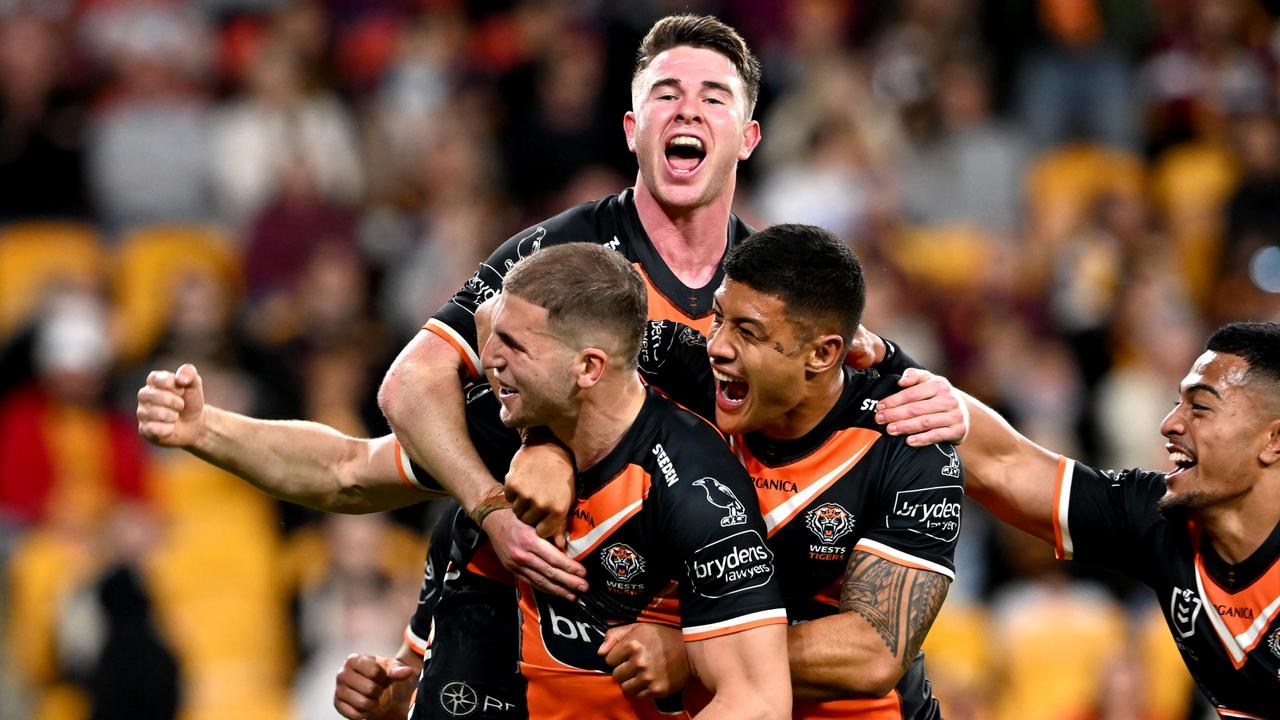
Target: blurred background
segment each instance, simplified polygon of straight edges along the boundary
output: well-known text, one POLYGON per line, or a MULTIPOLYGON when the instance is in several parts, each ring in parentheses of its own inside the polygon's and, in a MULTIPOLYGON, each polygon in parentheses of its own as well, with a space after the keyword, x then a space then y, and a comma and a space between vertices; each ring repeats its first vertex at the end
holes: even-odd
MULTIPOLYGON (((865 261, 871 293, 866 323, 1000 409, 1036 441, 1103 467, 1168 467, 1157 426, 1208 331, 1227 319, 1280 319, 1280 125, 1277 118, 1280 0, 729 0, 705 2, 542 0, 0 0, 0 720, 151 718, 274 720, 332 718, 332 679, 347 652, 394 653, 416 599, 429 509, 423 505, 385 517, 325 518, 277 503, 184 453, 147 447, 136 437, 133 402, 148 369, 197 363, 212 403, 261 417, 316 419, 358 436, 387 431, 374 401, 379 379, 398 349, 498 243, 530 222, 631 185, 636 173, 621 131, 635 46, 654 19, 676 10, 714 13, 740 29, 764 62, 763 145, 740 170, 736 211, 758 227, 780 221, 819 223, 843 236, 865 261)), ((927 645, 932 679, 949 718, 1180 720, 1205 716, 1149 592, 1128 580, 1052 562, 1052 550, 968 508, 958 559, 959 577, 927 645)))

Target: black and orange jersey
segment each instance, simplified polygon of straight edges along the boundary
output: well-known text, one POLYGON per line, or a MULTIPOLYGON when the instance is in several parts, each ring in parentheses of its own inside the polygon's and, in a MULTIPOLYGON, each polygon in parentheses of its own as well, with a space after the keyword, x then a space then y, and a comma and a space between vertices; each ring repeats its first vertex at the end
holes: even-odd
MULTIPOLYGON (((408 720, 434 720, 464 716, 478 720, 519 720, 528 716, 525 701, 526 683, 519 671, 519 617, 514 579, 501 565, 483 533, 454 500, 449 500, 431 534, 419 603, 405 633, 405 643, 425 660, 408 720)), ((502 477, 520 443, 519 434, 500 423, 498 400, 483 381, 465 388, 466 412, 469 436, 490 472, 502 477)), ((442 492, 437 484, 399 447, 397 458, 402 481, 427 492, 442 492)))
POLYGON ((1251 556, 1233 566, 1224 560, 1192 520, 1166 518, 1156 507, 1166 490, 1163 473, 1136 469, 1118 471, 1100 470, 1061 457, 1054 499, 1053 521, 1057 555, 1107 567, 1139 579, 1154 590, 1172 635, 1193 678, 1222 718, 1280 718, 1280 523, 1251 556))
POLYGON ((646 620, 681 627, 686 641, 697 641, 786 621, 773 561, 750 479, 721 436, 709 423, 650 390, 632 427, 603 459, 577 476, 577 500, 569 519, 569 554, 586 568, 590 590, 575 604, 520 586, 520 603, 523 619, 522 668, 529 683, 529 715, 538 719, 661 717, 653 701, 625 697, 597 650, 608 626, 646 620))
MULTIPOLYGON (((714 276, 702 288, 688 288, 672 273, 644 230, 636 210, 633 190, 577 206, 517 234, 498 247, 454 296, 423 326, 449 343, 459 352, 471 378, 479 378, 480 366, 473 315, 480 304, 500 292, 506 274, 516 262, 543 247, 572 242, 591 242, 611 247, 624 255, 640 273, 648 289, 648 310, 650 319, 678 321, 704 331, 709 327, 713 296, 723 277, 723 270, 719 267, 714 276)), ((731 214, 726 230, 726 249, 753 233, 753 229, 731 214)))
MULTIPOLYGON (((753 483, 768 533, 768 544, 777 559, 778 576, 791 622, 802 622, 838 613, 841 585, 851 551, 865 551, 897 564, 954 577, 953 553, 960 527, 964 469, 954 447, 944 444, 914 449, 903 438, 890 436, 873 420, 876 402, 898 391, 897 377, 845 368, 842 395, 824 419, 801 439, 779 441, 754 433, 731 438, 736 451, 753 483)), ((673 323, 650 323, 641 365, 642 376, 678 401, 701 412, 714 412, 714 385, 703 337, 673 323)), ((924 674, 922 652, 892 692, 881 698, 861 698, 823 702, 797 701, 793 714, 797 718, 859 717, 924 719, 937 717, 938 709, 924 674)))

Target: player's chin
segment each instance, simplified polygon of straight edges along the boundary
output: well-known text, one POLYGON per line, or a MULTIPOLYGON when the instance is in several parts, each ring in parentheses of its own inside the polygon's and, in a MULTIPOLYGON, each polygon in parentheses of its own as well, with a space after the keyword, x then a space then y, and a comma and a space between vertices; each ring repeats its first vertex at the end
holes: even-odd
POLYGON ((731 408, 717 406, 715 412, 716 425, 721 432, 732 435, 752 432, 760 429, 760 423, 756 422, 747 404, 744 403, 731 408))

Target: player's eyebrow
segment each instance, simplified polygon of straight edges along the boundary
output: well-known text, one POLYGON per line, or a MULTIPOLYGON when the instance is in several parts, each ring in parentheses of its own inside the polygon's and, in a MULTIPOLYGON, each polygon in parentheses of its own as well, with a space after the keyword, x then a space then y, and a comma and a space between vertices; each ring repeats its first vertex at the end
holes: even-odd
MULTIPOLYGON (((667 77, 655 81, 650 88, 651 92, 659 88, 673 88, 678 90, 683 88, 683 84, 679 79, 672 77, 667 77)), ((733 89, 728 85, 722 82, 703 80, 700 86, 705 90, 712 90, 726 93, 733 97, 733 89)))
POLYGON ((1205 391, 1221 401, 1221 394, 1212 386, 1206 383, 1198 382, 1187 386, 1184 390, 1184 394, 1190 395, 1191 394, 1198 391, 1205 391))
POLYGON ((499 330, 494 330, 494 334, 498 336, 504 344, 519 352, 525 352, 524 346, 517 341, 507 332, 499 330))

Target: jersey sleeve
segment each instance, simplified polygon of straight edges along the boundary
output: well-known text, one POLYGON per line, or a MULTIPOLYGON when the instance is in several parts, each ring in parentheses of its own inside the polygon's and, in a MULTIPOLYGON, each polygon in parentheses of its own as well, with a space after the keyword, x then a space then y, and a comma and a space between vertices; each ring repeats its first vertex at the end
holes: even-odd
POLYGON ((1150 529, 1163 520, 1155 504, 1166 490, 1163 474, 1135 469, 1118 471, 1097 469, 1063 457, 1059 461, 1054 497, 1053 521, 1056 553, 1060 559, 1077 559, 1144 578, 1150 563, 1141 550, 1146 545, 1142 541, 1150 529))
POLYGON ((480 264, 475 272, 449 301, 436 311, 423 327, 447 342, 458 352, 471 379, 480 379, 482 367, 480 362, 474 315, 480 305, 500 292, 506 275, 515 264, 543 247, 575 241, 591 241, 597 236, 591 225, 586 219, 585 206, 579 206, 535 226, 526 229, 508 239, 480 264))
MULTIPOLYGON (((469 437, 477 452, 491 474, 499 479, 505 476, 512 458, 520 446, 519 433, 501 424, 498 401, 486 381, 469 384, 464 390, 465 416, 469 437)), ((396 444, 396 465, 401 481, 431 497, 439 497, 449 494, 423 467, 413 460, 397 439, 396 444)))
POLYGON ((901 565, 936 572, 955 580, 954 551, 960 529, 964 481, 963 465, 955 448, 948 443, 915 448, 897 440, 898 444, 887 457, 878 506, 879 512, 854 548, 871 553, 901 565))
POLYGON ((649 320, 640 351, 638 365, 641 374, 647 383, 660 390, 677 403, 706 418, 714 417, 714 395, 715 387, 706 347, 706 338, 694 328, 670 320, 649 320))
POLYGON ((699 432, 688 433, 697 445, 697 457, 672 455, 676 482, 658 481, 661 495, 661 536, 664 541, 664 556, 670 559, 679 588, 682 629, 686 641, 696 641, 786 622, 786 614, 774 568, 774 554, 765 541, 766 533, 752 484, 743 467, 708 425, 704 439, 699 432))

